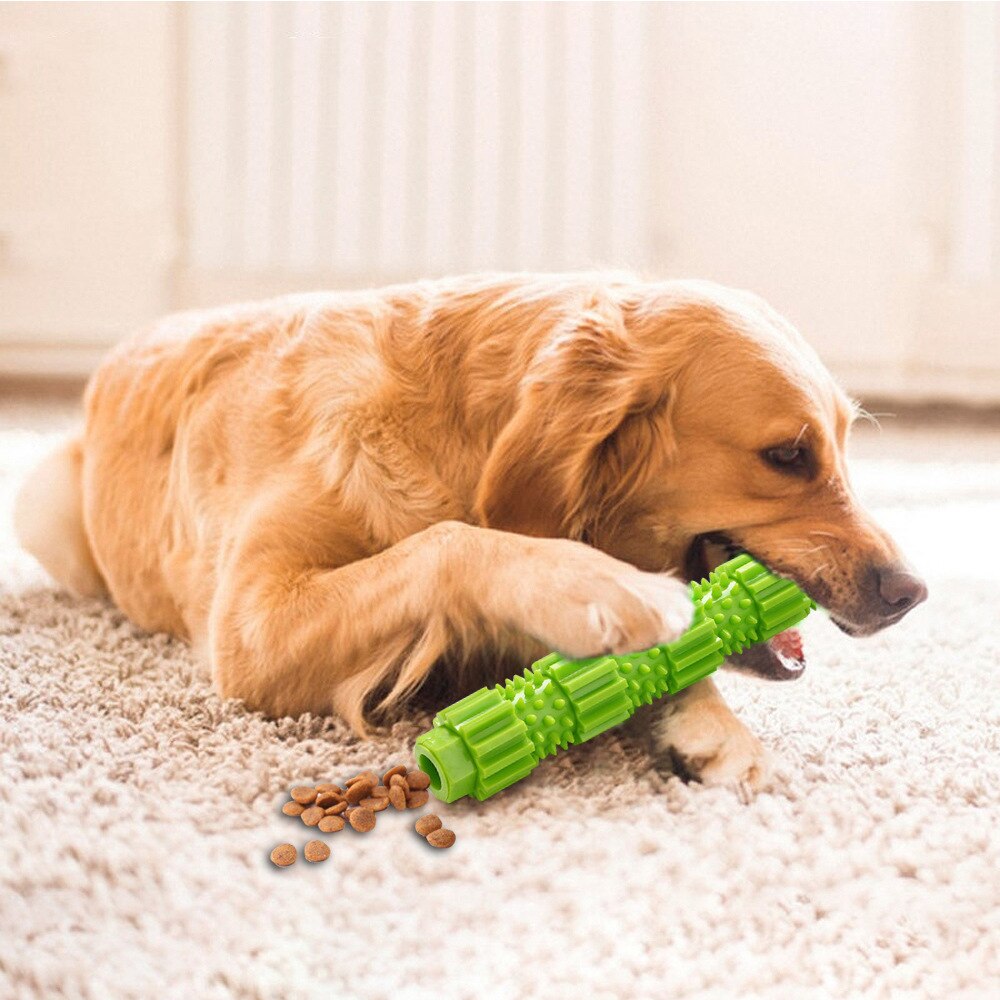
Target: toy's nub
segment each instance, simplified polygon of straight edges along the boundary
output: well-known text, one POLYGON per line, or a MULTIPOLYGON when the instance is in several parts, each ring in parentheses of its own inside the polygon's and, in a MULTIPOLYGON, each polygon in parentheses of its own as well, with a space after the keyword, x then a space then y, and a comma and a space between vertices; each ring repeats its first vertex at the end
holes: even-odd
POLYGON ((795 584, 768 571, 745 553, 717 567, 706 580, 691 584, 694 613, 691 627, 674 643, 626 655, 570 660, 552 652, 523 673, 493 688, 482 688, 438 713, 432 729, 418 737, 415 748, 416 763, 430 778, 432 792, 447 803, 469 794, 483 800, 528 775, 540 759, 572 744, 583 742, 628 719, 637 708, 667 693, 673 694, 714 672, 726 657, 765 640, 801 621, 816 606, 795 584))

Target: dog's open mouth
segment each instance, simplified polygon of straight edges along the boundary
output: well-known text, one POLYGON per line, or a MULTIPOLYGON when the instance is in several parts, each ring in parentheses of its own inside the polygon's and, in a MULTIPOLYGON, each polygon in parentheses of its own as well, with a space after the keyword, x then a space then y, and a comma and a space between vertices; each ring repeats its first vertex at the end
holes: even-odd
MULTIPOLYGON (((801 676, 806 666, 801 635, 797 629, 789 629, 764 643, 760 643, 750 647, 741 654, 726 659, 728 667, 773 680, 793 680, 801 676)), ((745 551, 760 562, 766 562, 737 544, 721 531, 698 535, 694 538, 686 554, 684 570, 689 580, 700 580, 708 576, 709 572, 722 563, 745 551)))

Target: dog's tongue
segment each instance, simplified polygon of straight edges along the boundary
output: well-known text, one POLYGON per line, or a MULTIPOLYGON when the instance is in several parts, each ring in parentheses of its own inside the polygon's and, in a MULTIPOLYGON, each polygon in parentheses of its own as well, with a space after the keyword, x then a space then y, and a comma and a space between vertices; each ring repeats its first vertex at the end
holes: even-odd
POLYGON ((726 659, 729 667, 757 675, 772 680, 793 680, 801 676, 805 667, 805 661, 801 636, 797 629, 789 629, 764 643, 760 643, 750 647, 740 654, 726 659))

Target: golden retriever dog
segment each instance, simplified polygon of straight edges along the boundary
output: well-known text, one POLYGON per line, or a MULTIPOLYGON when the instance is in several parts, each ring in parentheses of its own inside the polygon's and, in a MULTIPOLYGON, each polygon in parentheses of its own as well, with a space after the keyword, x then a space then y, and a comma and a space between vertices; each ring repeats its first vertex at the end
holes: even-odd
MULTIPOLYGON (((21 541, 59 581, 78 593, 108 595, 137 625, 187 638, 205 658, 219 693, 274 716, 335 711, 362 733, 369 714, 398 704, 430 677, 439 683, 446 703, 480 683, 502 679, 552 648, 577 657, 641 649, 675 639, 691 621, 687 582, 741 549, 797 582, 851 635, 866 635, 897 621, 926 596, 926 589, 851 493, 844 450, 855 410, 793 326, 753 295, 701 282, 645 283, 620 275, 490 275, 417 283, 374 291, 299 295, 258 304, 173 316, 113 351, 87 387, 83 433, 45 460, 24 486, 15 514, 21 541)), ((702 781, 760 789, 768 777, 767 751, 726 706, 712 680, 705 680, 657 707, 652 732, 659 752, 702 781)), ((770 677, 796 676, 803 663, 798 641, 787 634, 731 662, 770 677)))

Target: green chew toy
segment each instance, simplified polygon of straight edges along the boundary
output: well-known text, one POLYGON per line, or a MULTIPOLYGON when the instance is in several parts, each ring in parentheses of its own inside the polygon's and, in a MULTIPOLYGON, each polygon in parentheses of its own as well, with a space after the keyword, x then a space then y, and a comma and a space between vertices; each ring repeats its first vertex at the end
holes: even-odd
POLYGON ((693 623, 681 637, 669 644, 630 654, 573 660, 552 652, 518 676, 492 688, 482 688, 436 714, 433 728, 419 736, 414 747, 417 766, 429 776, 431 792, 446 803, 470 794, 482 801, 527 776, 541 759, 571 745, 584 742, 629 718, 640 707, 667 693, 674 694, 714 672, 726 657, 774 636, 804 619, 816 605, 792 582, 776 575, 744 553, 715 568, 706 580, 690 584, 694 608, 693 623))

